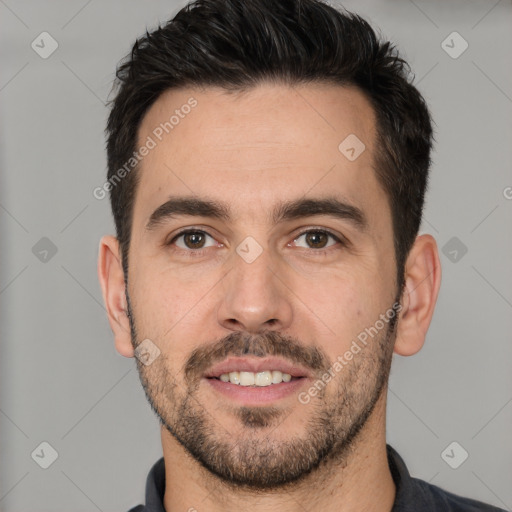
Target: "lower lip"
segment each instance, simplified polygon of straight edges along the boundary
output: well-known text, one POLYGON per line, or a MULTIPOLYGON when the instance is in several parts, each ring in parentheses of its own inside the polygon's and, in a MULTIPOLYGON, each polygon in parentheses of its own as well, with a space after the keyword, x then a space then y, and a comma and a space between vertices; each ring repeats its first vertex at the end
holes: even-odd
POLYGON ((282 383, 259 387, 248 387, 221 381, 221 380, 213 378, 205 378, 208 384, 215 390, 228 397, 245 405, 259 405, 272 402, 289 396, 297 392, 300 388, 304 386, 309 379, 304 377, 291 380, 292 381, 282 383))

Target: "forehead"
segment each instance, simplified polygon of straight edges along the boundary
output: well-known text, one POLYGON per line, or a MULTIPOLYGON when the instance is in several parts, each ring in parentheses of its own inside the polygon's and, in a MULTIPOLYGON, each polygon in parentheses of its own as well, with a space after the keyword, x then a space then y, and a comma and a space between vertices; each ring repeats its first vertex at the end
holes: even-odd
POLYGON ((358 89, 324 84, 293 86, 263 84, 241 93, 231 93, 219 88, 169 90, 162 94, 145 115, 138 132, 138 147, 151 147, 139 164, 140 177, 134 208, 134 224, 146 222, 156 208, 165 202, 169 196, 192 196, 215 198, 230 203, 232 215, 239 219, 245 215, 247 219, 268 219, 268 210, 284 199, 293 200, 310 195, 317 197, 338 195, 364 210, 386 209, 387 202, 373 170, 373 158, 376 132, 374 112, 365 96, 358 89))

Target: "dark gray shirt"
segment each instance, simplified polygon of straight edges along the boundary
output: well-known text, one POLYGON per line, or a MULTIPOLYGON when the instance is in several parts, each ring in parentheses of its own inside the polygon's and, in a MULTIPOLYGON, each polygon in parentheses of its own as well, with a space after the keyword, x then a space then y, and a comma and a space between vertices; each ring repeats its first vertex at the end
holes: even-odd
MULTIPOLYGON (((494 507, 472 499, 461 497, 421 480, 411 477, 403 460, 391 446, 387 445, 388 462, 396 488, 395 501, 391 512, 479 512, 505 512, 505 510, 494 507)), ((163 505, 163 499, 165 488, 165 473, 164 458, 162 457, 152 467, 147 478, 146 487, 146 505, 138 505, 127 512, 166 512, 163 505)))

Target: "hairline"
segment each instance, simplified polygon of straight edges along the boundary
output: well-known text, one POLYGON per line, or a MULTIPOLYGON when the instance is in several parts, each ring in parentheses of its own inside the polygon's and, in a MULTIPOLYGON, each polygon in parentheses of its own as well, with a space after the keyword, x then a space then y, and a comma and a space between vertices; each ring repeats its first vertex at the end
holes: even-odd
MULTIPOLYGON (((370 165, 379 186, 384 193, 390 214, 393 242, 397 285, 403 286, 403 276, 399 273, 404 270, 398 267, 404 264, 398 261, 399 249, 397 245, 398 239, 395 227, 396 221, 392 202, 393 198, 385 186, 378 171, 379 167, 387 169, 392 161, 392 155, 387 151, 383 133, 385 128, 382 124, 373 98, 363 87, 351 80, 313 77, 308 79, 298 79, 273 75, 259 78, 246 83, 236 84, 226 82, 212 83, 190 81, 186 83, 168 87, 160 92, 154 99, 142 115, 136 128, 134 139, 134 148, 139 144, 142 125, 152 107, 166 94, 176 91, 198 90, 203 91, 215 89, 224 94, 239 96, 243 96, 266 84, 281 86, 286 86, 293 89, 297 86, 336 86, 341 88, 355 91, 362 95, 368 104, 373 115, 371 122, 374 129, 373 151, 370 165)), ((134 166, 130 174, 133 181, 132 197, 127 222, 128 228, 126 247, 121 248, 121 254, 123 270, 127 277, 129 265, 129 253, 131 245, 134 209, 139 187, 142 161, 134 166)))

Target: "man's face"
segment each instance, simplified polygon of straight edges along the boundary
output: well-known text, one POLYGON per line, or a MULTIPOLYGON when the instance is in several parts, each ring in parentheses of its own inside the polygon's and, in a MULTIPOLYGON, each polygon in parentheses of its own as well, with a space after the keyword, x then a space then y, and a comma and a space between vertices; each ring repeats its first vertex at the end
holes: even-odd
MULTIPOLYGON (((243 94, 228 94, 220 89, 169 91, 161 96, 145 116, 139 130, 138 148, 152 138, 156 144, 142 161, 134 208, 129 260, 128 289, 133 345, 149 339, 161 352, 149 366, 138 362, 141 380, 150 403, 166 429, 206 468, 231 483, 267 489, 300 479, 327 457, 342 457, 353 438, 369 418, 385 387, 394 343, 393 321, 381 321, 397 299, 396 275, 391 215, 387 199, 372 170, 376 134, 375 117, 368 101, 356 89, 325 85, 297 87, 262 85, 243 94), (220 374, 238 369, 260 371, 283 370, 293 376, 291 381, 250 388, 221 380, 220 374), (222 203, 224 215, 210 216, 211 211, 197 203, 190 213, 153 214, 172 197, 222 203), (168 135, 157 128, 178 111, 168 135), (300 205, 304 200, 332 200, 327 211, 325 203, 300 205), (334 201, 345 204, 340 215, 333 214, 334 201), (183 108, 192 96, 198 103, 192 108, 183 108)), ((255 377, 265 383, 268 373, 255 377)))

